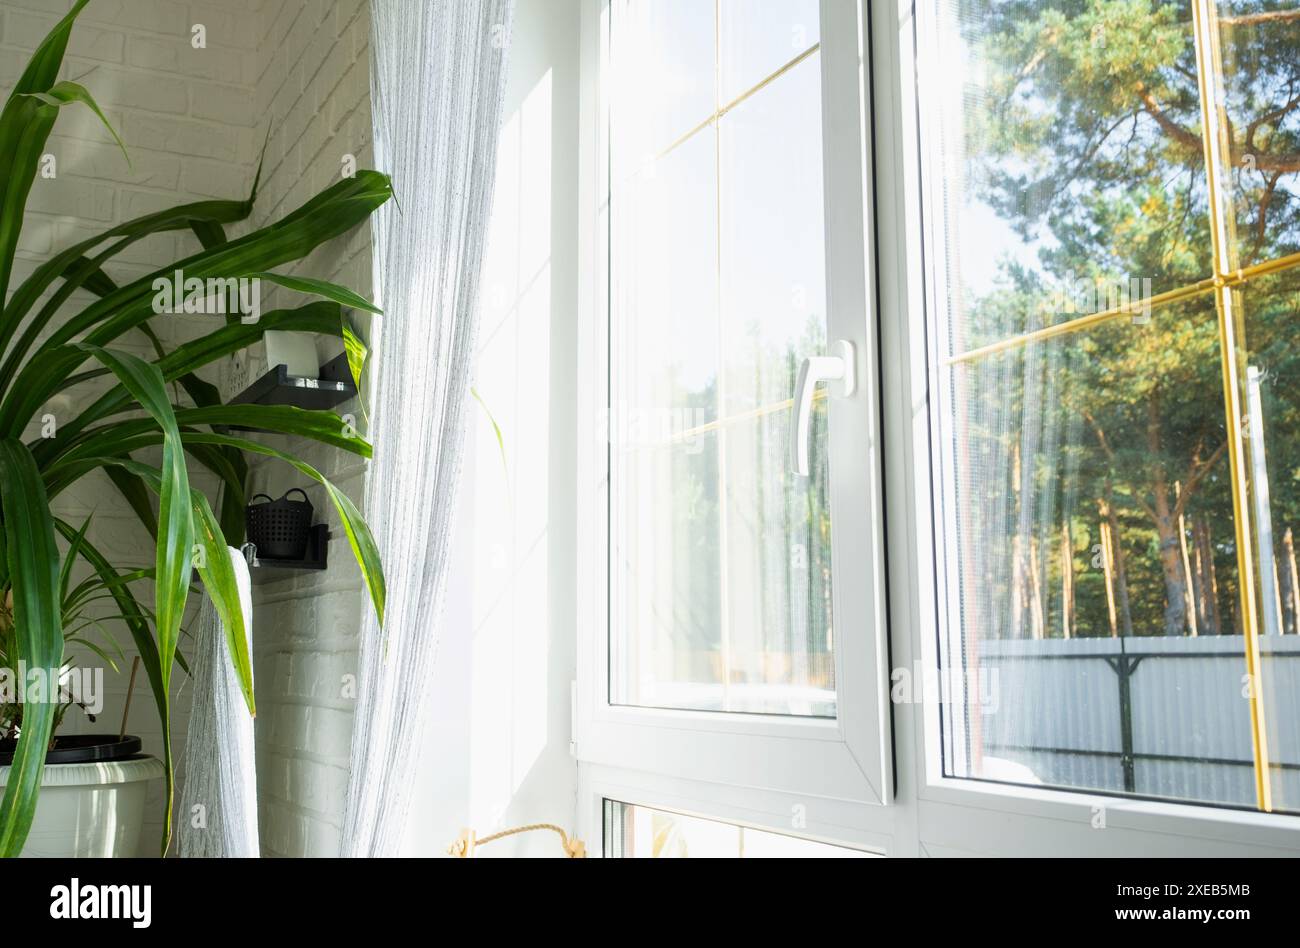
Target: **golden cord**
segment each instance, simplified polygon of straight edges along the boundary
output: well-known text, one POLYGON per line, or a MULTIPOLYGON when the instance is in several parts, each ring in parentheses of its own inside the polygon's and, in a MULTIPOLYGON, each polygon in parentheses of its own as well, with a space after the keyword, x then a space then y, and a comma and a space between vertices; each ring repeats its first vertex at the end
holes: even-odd
POLYGON ((462 830, 461 835, 446 849, 449 855, 459 858, 473 858, 478 847, 507 837, 540 830, 548 830, 559 834, 567 858, 586 858, 585 843, 575 838, 571 839, 564 829, 555 824, 540 823, 526 825, 497 832, 480 839, 476 838, 474 831, 469 829, 462 830))

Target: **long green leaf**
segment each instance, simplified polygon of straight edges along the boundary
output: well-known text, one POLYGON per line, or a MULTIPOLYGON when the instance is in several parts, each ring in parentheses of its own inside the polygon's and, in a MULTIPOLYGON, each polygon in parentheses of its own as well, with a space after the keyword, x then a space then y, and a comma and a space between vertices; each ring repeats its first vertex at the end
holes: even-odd
POLYGON ((252 276, 304 294, 319 296, 345 306, 380 315, 382 311, 356 292, 346 287, 323 280, 298 276, 284 275, 266 272, 250 274, 252 276))
POLYGON ((213 513, 205 496, 200 491, 192 491, 192 508, 196 523, 196 531, 204 550, 203 565, 197 566, 200 577, 218 612, 225 634, 229 657, 238 677, 250 715, 256 716, 252 664, 244 615, 235 572, 221 526, 213 513))
POLYGON ((87 517, 77 534, 70 542, 69 548, 63 560, 59 578, 59 601, 63 609, 68 603, 72 568, 76 561, 79 548, 84 541, 92 520, 91 516, 87 517))
POLYGON ((14 614, 18 656, 30 670, 39 670, 46 675, 47 693, 38 696, 28 695, 24 705, 22 729, 0 807, 0 856, 11 857, 20 854, 32 822, 58 701, 57 680, 63 657, 63 640, 59 592, 59 556, 54 536, 54 527, 39 469, 27 448, 14 439, 0 440, 0 508, 4 510, 8 572, 14 599, 14 614))
POLYGON ((194 532, 189 506, 190 490, 183 446, 175 415, 169 400, 162 374, 156 366, 128 353, 105 349, 84 343, 76 346, 97 359, 113 372, 139 405, 162 429, 164 436, 156 553, 155 606, 163 686, 168 685, 188 593, 194 532))
POLYGON ((14 255, 22 225, 26 203, 46 141, 58 114, 59 109, 29 97, 33 93, 47 93, 56 82, 74 21, 89 0, 79 0, 46 37, 37 49, 0 113, 0 187, 0 306, 7 297, 14 255))

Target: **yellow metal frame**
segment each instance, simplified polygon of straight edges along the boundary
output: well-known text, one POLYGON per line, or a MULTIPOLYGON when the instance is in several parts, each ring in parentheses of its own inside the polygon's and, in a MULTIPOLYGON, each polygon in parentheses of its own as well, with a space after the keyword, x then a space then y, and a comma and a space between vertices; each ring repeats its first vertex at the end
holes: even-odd
POLYGON ((1031 331, 945 358, 946 366, 975 362, 991 355, 1095 327, 1112 320, 1213 293, 1217 311, 1223 387, 1235 523, 1245 659, 1250 710, 1255 785, 1258 809, 1267 812, 1273 810, 1267 719, 1263 681, 1251 511, 1250 446, 1244 435, 1244 369, 1247 357, 1242 306, 1235 293, 1253 279, 1300 266, 1300 252, 1242 268, 1235 266, 1235 221, 1228 178, 1231 161, 1226 110, 1222 97, 1223 73, 1220 35, 1221 23, 1214 0, 1191 0, 1201 113, 1201 131, 1208 188, 1214 273, 1205 279, 1111 309, 1031 331))

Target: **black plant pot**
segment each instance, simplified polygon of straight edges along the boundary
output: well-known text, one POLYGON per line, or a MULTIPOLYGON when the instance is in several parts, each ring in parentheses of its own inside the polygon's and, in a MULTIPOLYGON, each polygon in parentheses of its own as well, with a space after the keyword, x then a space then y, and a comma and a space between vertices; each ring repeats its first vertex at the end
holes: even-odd
MULTIPOLYGON (((64 764, 127 760, 142 756, 142 742, 140 738, 130 735, 120 738, 115 735, 71 735, 56 738, 54 747, 46 754, 46 764, 64 764)), ((0 740, 0 766, 12 766, 17 740, 11 738, 0 740)))

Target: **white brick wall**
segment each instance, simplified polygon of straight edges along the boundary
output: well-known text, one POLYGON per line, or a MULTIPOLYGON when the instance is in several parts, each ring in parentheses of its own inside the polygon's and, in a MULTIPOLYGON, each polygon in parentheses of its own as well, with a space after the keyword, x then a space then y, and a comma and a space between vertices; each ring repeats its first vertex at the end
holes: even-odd
MULTIPOLYGON (((361 609, 370 607, 342 528, 323 491, 281 464, 265 463, 254 467, 253 488, 276 497, 295 485, 307 488, 320 520, 331 525, 330 568, 324 573, 306 574, 257 589, 254 650, 259 708, 257 731, 262 842, 266 855, 336 856, 344 811, 354 700, 345 694, 345 676, 356 676, 361 609)), ((261 42, 256 63, 255 104, 257 142, 267 137, 263 185, 256 216, 259 224, 282 216, 341 178, 344 155, 354 155, 357 168, 371 168, 368 41, 370 17, 362 0, 254 0, 261 42)), ((322 248, 299 265, 295 272, 339 282, 367 296, 372 290, 369 228, 362 226, 350 236, 322 248)), ((364 462, 350 454, 297 440, 286 446, 307 459, 360 504, 364 493, 364 462)), ((342 347, 321 342, 322 361, 340 352, 342 347)), ((358 405, 347 403, 338 410, 361 416, 358 405)), ((291 297, 270 305, 291 305, 291 297)))
MULTIPOLYGON (((162 207, 213 196, 242 198, 251 184, 254 164, 253 93, 258 36, 247 0, 93 0, 75 26, 62 75, 86 84, 124 140, 131 159, 130 167, 99 121, 81 105, 65 106, 46 148, 56 159, 57 176, 34 183, 14 274, 15 283, 27 277, 50 254, 113 225, 162 207), (189 43, 193 23, 207 25, 208 49, 195 51, 189 43)), ((106 479, 96 474, 56 500, 56 513, 77 523, 94 513, 91 541, 120 565, 152 563, 152 545, 146 533, 106 479)), ((69 7, 67 0, 0 0, 0 87, 6 95, 38 43, 69 7)), ((157 236, 136 244, 104 269, 119 283, 137 279, 199 248, 188 232, 157 236)), ((69 711, 66 732, 114 732, 121 721, 128 676, 108 672, 104 713, 95 724, 69 711)), ((131 712, 129 730, 145 739, 147 751, 159 755, 161 736, 146 682, 141 674, 131 712)), ((183 753, 190 701, 183 674, 175 675, 173 745, 178 757, 183 753)), ((161 826, 161 786, 156 786, 149 802, 141 854, 156 854, 161 826)), ((64 420, 103 387, 87 386, 49 409, 64 420)), ((158 319, 154 325, 166 342, 175 342, 204 327, 158 319)), ((142 336, 132 336, 117 344, 147 356, 152 351, 142 336)), ((94 299, 78 292, 64 310, 73 313, 94 299)), ((130 657, 129 635, 119 636, 130 657)), ((146 586, 140 588, 144 602, 150 600, 146 586)))

